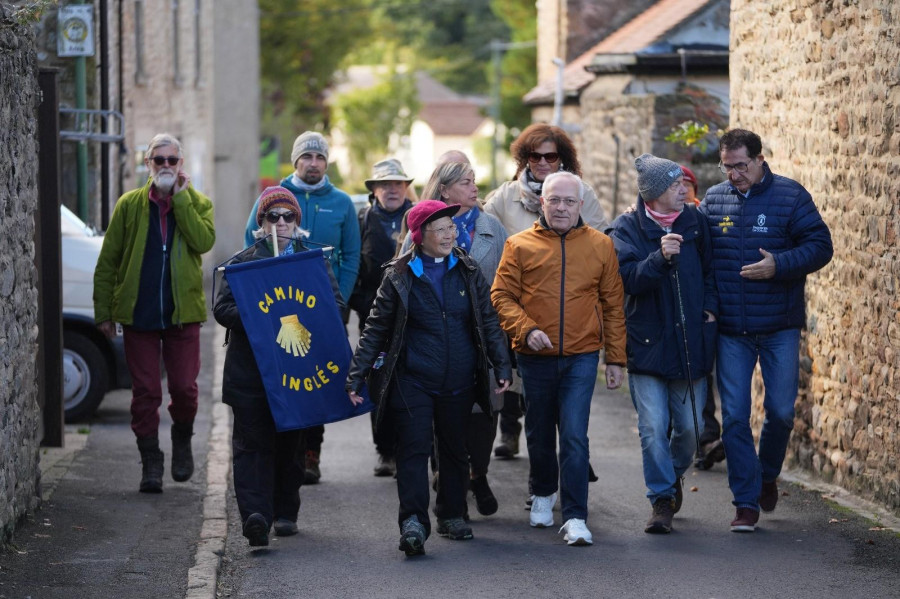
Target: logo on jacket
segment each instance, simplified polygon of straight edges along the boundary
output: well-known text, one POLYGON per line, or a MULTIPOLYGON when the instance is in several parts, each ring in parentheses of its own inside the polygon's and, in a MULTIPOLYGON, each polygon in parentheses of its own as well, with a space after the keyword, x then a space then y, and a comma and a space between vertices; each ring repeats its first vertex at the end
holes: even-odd
POLYGON ((722 234, 727 234, 729 228, 734 227, 734 223, 729 216, 725 216, 717 225, 721 230, 722 234))
POLYGON ((768 227, 765 226, 766 220, 766 214, 759 214, 757 218, 757 225, 752 228, 753 233, 768 233, 768 227))

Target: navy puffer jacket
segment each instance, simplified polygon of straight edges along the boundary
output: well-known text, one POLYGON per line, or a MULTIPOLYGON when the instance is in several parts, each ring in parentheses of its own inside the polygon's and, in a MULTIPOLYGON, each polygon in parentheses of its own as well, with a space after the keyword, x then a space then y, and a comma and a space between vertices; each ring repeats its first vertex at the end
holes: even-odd
POLYGON ((796 181, 771 173, 768 164, 763 162, 764 176, 761 182, 752 186, 746 198, 729 182, 723 182, 709 189, 700 207, 709 220, 713 250, 713 263, 719 295, 720 307, 719 331, 729 335, 766 334, 789 328, 802 328, 806 324, 804 290, 806 276, 826 265, 833 256, 831 236, 808 192, 796 181), (742 266, 759 262, 763 257, 760 248, 773 254, 776 265, 775 277, 765 280, 748 280, 740 276, 742 266))
POLYGON ((710 236, 706 219, 692 206, 686 206, 672 226, 672 232, 681 235, 683 240, 676 267, 662 256, 659 240, 667 233, 646 215, 643 199, 639 195, 636 211, 620 216, 614 221, 610 235, 614 243, 625 294, 625 311, 627 334, 627 367, 629 372, 660 377, 669 380, 686 380, 688 371, 685 354, 678 293, 675 276, 677 270, 687 334, 691 378, 695 380, 710 373, 714 359, 716 342, 716 321, 705 322, 704 311, 717 315, 718 305, 711 260, 710 236))

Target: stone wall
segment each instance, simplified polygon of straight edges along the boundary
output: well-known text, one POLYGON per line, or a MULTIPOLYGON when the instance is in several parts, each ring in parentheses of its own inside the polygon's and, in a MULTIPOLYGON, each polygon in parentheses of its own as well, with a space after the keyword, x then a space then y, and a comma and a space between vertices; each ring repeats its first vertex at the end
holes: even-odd
MULTIPOLYGON (((731 126, 754 130, 762 136, 767 159, 774 171, 798 180, 811 192, 834 238, 834 261, 807 280, 807 333, 804 340, 800 394, 788 461, 896 511, 900 510, 900 271, 898 244, 900 189, 900 3, 889 0, 770 0, 762 10, 758 2, 732 0, 731 37, 731 126)), ((756 427, 760 418, 761 386, 757 380, 756 427)))
POLYGON ((37 386, 34 357, 37 352, 38 323, 37 319, 36 274, 34 267, 34 214, 37 207, 37 110, 39 95, 33 39, 27 28, 14 25, 10 18, 10 10, 0 5, 0 166, 0 223, 4 232, 0 239, 0 384, 0 544, 9 540, 17 520, 37 505, 39 498, 38 436, 41 416, 37 401, 37 386))

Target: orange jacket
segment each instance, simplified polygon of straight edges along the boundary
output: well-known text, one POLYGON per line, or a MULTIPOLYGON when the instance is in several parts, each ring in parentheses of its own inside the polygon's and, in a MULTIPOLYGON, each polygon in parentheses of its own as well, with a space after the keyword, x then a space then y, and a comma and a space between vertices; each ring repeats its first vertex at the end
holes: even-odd
POLYGON ((571 355, 591 352, 606 347, 606 364, 626 365, 625 340, 624 293, 613 243, 606 235, 584 225, 581 221, 563 236, 544 226, 542 218, 532 228, 508 238, 492 288, 491 300, 499 316, 501 326, 511 338, 514 350, 523 354, 552 355, 571 355), (537 328, 548 335, 554 347, 536 352, 527 347, 526 336, 537 328))

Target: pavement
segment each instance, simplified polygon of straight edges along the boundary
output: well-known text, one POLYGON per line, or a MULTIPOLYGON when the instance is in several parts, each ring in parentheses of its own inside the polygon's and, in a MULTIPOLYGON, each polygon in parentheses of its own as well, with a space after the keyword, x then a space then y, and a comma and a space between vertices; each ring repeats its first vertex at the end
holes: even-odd
MULTIPOLYGON (((426 544, 427 556, 408 560, 397 550, 396 487, 392 480, 372 477, 374 457, 367 416, 327 426, 323 453, 323 482, 303 489, 299 536, 273 539, 269 548, 250 550, 242 536, 230 483, 230 410, 220 402, 224 331, 211 324, 202 329, 201 403, 193 443, 197 468, 191 481, 177 484, 167 477, 162 495, 139 494, 140 461, 129 425, 129 391, 110 392, 91 424, 67 426, 64 449, 41 449, 43 507, 20 523, 11 545, 0 552, 0 598, 165 598, 208 599, 219 597, 392 597, 421 594, 436 597, 546 597, 559 595, 621 597, 753 597, 760 596, 827 597, 900 596, 900 520, 879 507, 792 470, 781 475, 782 496, 776 513, 763 515, 757 534, 740 536, 727 531, 732 512, 724 466, 687 473, 685 507, 676 518, 674 534, 659 537, 641 532, 650 509, 644 497, 635 414, 626 391, 608 392, 599 380, 591 412, 591 460, 602 481, 590 486, 589 523, 596 539, 593 548, 568 548, 555 529, 530 529, 523 506, 527 488, 527 457, 519 459, 492 462, 490 478, 502 508, 494 517, 480 517, 469 500, 476 540, 456 543, 434 536, 426 544)), ((160 440, 169 464, 168 415, 163 413, 160 440)))

